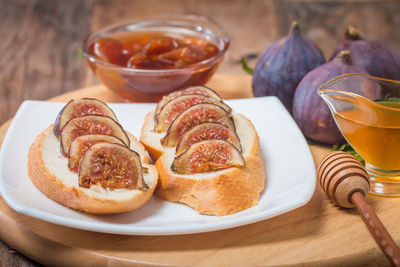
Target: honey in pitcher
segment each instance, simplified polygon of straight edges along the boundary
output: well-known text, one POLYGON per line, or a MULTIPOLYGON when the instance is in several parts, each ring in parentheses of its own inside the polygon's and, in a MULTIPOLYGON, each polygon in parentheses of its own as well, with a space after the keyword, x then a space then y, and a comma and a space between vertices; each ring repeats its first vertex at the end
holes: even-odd
POLYGON ((351 102, 355 103, 352 109, 335 113, 335 118, 341 129, 342 133, 351 145, 360 155, 368 163, 380 169, 397 171, 400 170, 400 99, 396 98, 373 102, 355 98, 351 102))

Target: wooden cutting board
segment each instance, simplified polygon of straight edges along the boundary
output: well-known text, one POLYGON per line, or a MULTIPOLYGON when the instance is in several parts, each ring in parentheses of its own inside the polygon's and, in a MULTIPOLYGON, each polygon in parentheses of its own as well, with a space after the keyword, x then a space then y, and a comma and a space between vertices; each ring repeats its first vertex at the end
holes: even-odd
MULTIPOLYGON (((387 261, 366 228, 356 210, 346 210, 333 206, 318 186, 311 200, 307 205, 285 214, 264 221, 241 227, 207 233, 171 236, 134 236, 106 234, 74 229, 49 223, 14 212, 0 197, 0 238, 24 254, 46 265, 105 265, 116 266, 149 264, 154 265, 243 266, 261 266, 300 264, 327 265, 388 265, 387 261)), ((215 75, 208 85, 216 90, 225 98, 234 98, 251 97, 251 78, 245 75, 215 75)), ((400 240, 400 228, 397 224, 400 220, 400 198, 367 197, 386 227, 398 244, 400 240)), ((52 101, 66 101, 78 97, 96 97, 107 102, 125 102, 121 98, 99 85, 70 92, 49 100, 52 101)), ((316 165, 329 150, 328 147, 310 145, 316 165)), ((0 127, 0 142, 2 141, 9 125, 10 121, 0 127)))

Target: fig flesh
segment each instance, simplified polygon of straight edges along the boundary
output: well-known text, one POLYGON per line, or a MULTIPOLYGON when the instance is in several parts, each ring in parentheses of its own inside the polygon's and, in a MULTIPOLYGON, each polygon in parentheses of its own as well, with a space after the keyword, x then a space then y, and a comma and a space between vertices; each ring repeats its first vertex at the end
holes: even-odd
POLYGON ((69 148, 68 153, 68 166, 70 170, 74 172, 78 172, 79 162, 86 150, 91 146, 97 143, 104 142, 110 143, 114 143, 126 146, 124 142, 120 139, 116 137, 111 135, 97 134, 87 134, 89 135, 84 135, 76 137, 72 142, 69 148))
POLYGON ((316 68, 306 75, 300 83, 295 93, 293 105, 293 116, 305 136, 315 141, 327 144, 338 144, 342 142, 343 138, 335 123, 330 111, 327 105, 317 93, 317 88, 334 77, 347 73, 368 73, 362 68, 353 64, 350 51, 341 51, 334 60, 316 68))
POLYGON ((195 143, 206 140, 215 139, 220 140, 224 140, 232 144, 241 152, 241 146, 240 141, 236 133, 231 129, 225 125, 221 123, 211 122, 205 122, 194 127, 188 131, 184 134, 176 149, 176 155, 180 155, 188 149, 195 143))
POLYGON ((85 115, 83 116, 74 118, 67 122, 63 128, 60 135, 61 143, 61 151, 64 156, 66 156, 69 148, 73 140, 77 137, 82 135, 93 134, 101 134, 112 135, 122 140, 127 147, 131 144, 127 135, 121 126, 114 120, 109 117, 97 115, 85 115))
POLYGON ((122 145, 109 143, 98 143, 89 147, 84 154, 79 165, 79 186, 89 188, 93 185, 100 186, 104 188, 115 189, 134 189, 145 190, 147 186, 144 181, 142 172, 142 168, 139 154, 122 145))
POLYGON ((107 116, 117 121, 116 117, 112 110, 103 102, 99 100, 90 98, 82 98, 78 99, 74 99, 68 102, 64 107, 59 113, 57 117, 53 129, 54 133, 58 138, 64 125, 71 119, 85 115, 98 115, 107 116))
POLYGON ((266 50, 257 63, 253 74, 252 85, 253 93, 255 97, 264 96, 276 96, 280 99, 287 109, 291 112, 294 93, 298 85, 304 76, 310 71, 324 63, 325 59, 320 50, 314 43, 302 37, 300 33, 299 23, 293 21, 288 36, 275 42, 266 50))
POLYGON ((351 25, 349 25, 345 34, 345 40, 343 40, 332 54, 331 59, 335 58, 340 51, 345 50, 349 50, 352 55, 353 62, 366 70, 370 75, 383 78, 398 80, 400 80, 400 55, 386 45, 381 42, 373 40, 365 40, 360 34, 357 28, 351 25))
POLYGON ((191 95, 185 95, 177 97, 171 100, 164 105, 159 113, 155 117, 155 132, 163 132, 167 131, 169 126, 175 119, 178 115, 191 106, 201 103, 211 103, 219 106, 223 108, 230 113, 231 111, 230 107, 225 104, 221 101, 217 100, 217 99, 202 95, 195 94, 191 95))
POLYGON ((231 114, 221 107, 214 104, 208 103, 202 103, 191 106, 183 112, 171 123, 165 136, 161 140, 161 144, 164 146, 176 146, 185 133, 192 128, 197 125, 206 122, 218 122, 224 124, 230 128, 235 132, 235 126, 231 114))
POLYGON ((221 98, 215 91, 210 88, 203 86, 192 86, 194 87, 189 87, 185 89, 173 92, 168 95, 164 96, 157 105, 155 112, 156 116, 161 110, 164 105, 171 100, 183 95, 194 94, 198 94, 208 96, 216 99, 221 100, 221 98))
POLYGON ((206 140, 194 144, 185 152, 174 159, 171 169, 178 174, 191 174, 215 171, 232 167, 240 167, 246 165, 243 157, 239 150, 229 142, 222 140, 206 140))

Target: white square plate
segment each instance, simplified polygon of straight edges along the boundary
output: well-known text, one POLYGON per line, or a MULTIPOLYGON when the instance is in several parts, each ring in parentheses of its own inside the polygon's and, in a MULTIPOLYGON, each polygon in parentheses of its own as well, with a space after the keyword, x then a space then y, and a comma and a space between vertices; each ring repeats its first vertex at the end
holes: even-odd
MULTIPOLYGON (((139 235, 163 235, 197 233, 224 229, 248 224, 276 216, 304 205, 310 200, 315 189, 316 180, 314 162, 308 146, 301 132, 292 118, 278 99, 274 97, 257 98, 226 101, 236 112, 241 113, 250 119, 258 132, 267 175, 266 188, 262 193, 258 205, 235 214, 221 217, 201 215, 189 207, 184 205, 168 202, 154 197, 140 209, 132 212, 114 215, 90 215, 69 209, 51 200, 41 193, 32 183, 27 173, 27 156, 29 148, 36 137, 52 123, 65 103, 57 103, 34 101, 25 101, 19 109, 5 137, 0 153, 0 191, 7 204, 18 212, 49 222, 80 229, 109 233, 139 235)), ((110 104, 119 121, 124 128, 139 137, 145 114, 154 108, 155 104, 110 104)))

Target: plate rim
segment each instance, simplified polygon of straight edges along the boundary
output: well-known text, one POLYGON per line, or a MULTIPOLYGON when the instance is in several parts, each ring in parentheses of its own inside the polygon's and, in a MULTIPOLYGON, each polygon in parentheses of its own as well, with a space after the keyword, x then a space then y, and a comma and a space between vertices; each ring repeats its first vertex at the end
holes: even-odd
MULTIPOLYGON (((194 228, 191 226, 187 227, 180 225, 176 226, 160 227, 151 226, 149 227, 125 225, 100 222, 100 223, 88 221, 80 221, 76 219, 70 219, 62 216, 25 206, 12 196, 12 194, 6 190, 5 180, 2 176, 3 172, 3 162, 5 155, 3 147, 7 143, 16 124, 15 122, 30 103, 49 103, 58 104, 67 102, 54 102, 31 100, 25 100, 20 106, 4 137, 0 150, 0 195, 11 208, 19 213, 24 214, 43 221, 59 225, 87 231, 127 235, 141 235, 150 236, 173 235, 189 234, 209 232, 243 226, 272 218, 289 212, 305 205, 309 202, 314 194, 316 186, 316 175, 314 161, 308 144, 293 118, 286 110, 277 97, 273 96, 227 100, 228 102, 260 100, 264 98, 268 98, 275 102, 284 109, 292 123, 294 123, 296 130, 301 137, 302 146, 308 148, 304 151, 311 160, 309 171, 311 176, 310 180, 311 184, 302 194, 298 194, 296 199, 288 204, 282 205, 271 209, 250 214, 244 216, 216 222, 203 224, 199 224, 194 228), (286 206, 290 206, 289 208, 281 209, 286 206), (105 223, 108 227, 103 227, 105 223), (270 215, 265 216, 266 212, 270 215)), ((108 104, 139 105, 143 105, 143 103, 106 103, 108 104)))

